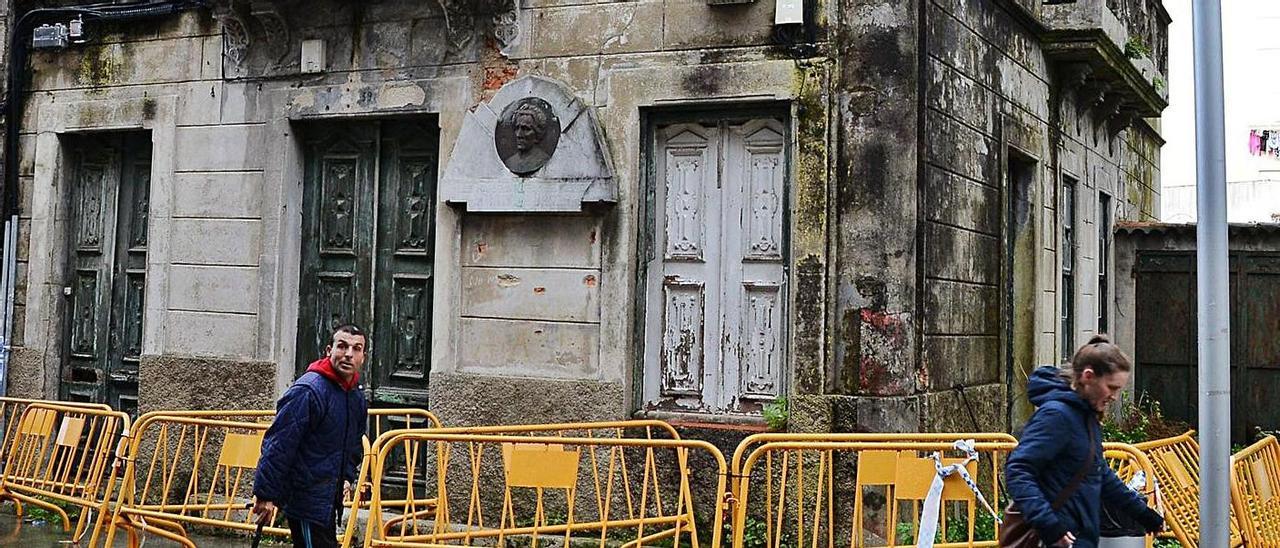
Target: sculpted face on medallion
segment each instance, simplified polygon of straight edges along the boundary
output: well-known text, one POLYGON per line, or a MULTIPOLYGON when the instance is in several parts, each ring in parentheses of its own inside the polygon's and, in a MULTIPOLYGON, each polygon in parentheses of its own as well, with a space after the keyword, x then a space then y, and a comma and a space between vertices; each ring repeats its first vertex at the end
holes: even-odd
POLYGON ((555 152, 562 129, 558 118, 551 107, 545 100, 535 97, 528 97, 512 103, 503 110, 495 130, 495 145, 500 158, 508 169, 518 175, 530 175, 543 167, 555 152))

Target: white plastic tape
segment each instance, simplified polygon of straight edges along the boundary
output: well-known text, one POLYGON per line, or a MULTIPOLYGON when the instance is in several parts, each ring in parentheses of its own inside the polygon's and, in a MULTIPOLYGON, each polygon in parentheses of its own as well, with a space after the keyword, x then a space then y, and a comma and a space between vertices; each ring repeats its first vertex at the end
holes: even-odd
POLYGON ((936 452, 932 455, 935 463, 936 474, 931 484, 923 505, 920 523, 917 548, 932 548, 939 526, 941 502, 941 497, 946 478, 954 474, 959 476, 974 493, 977 500, 982 504, 983 508, 993 516, 997 523, 1001 522, 999 516, 989 504, 968 472, 967 465, 978 460, 978 453, 974 448, 975 440, 958 440, 953 444, 953 448, 966 454, 966 458, 961 462, 943 466, 940 452, 936 452))

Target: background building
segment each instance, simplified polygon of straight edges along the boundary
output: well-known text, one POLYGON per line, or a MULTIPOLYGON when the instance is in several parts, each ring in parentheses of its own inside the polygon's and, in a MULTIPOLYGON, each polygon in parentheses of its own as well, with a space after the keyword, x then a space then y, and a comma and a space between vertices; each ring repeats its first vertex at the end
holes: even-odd
MULTIPOLYGON (((1280 222, 1280 75, 1263 68, 1280 64, 1280 38, 1274 30, 1280 27, 1280 5, 1266 0, 1244 0, 1222 3, 1224 61, 1224 86, 1229 90, 1224 110, 1226 145, 1228 220, 1233 223, 1280 222), (1278 138, 1272 151, 1251 152, 1249 145, 1250 133, 1274 132, 1278 138)), ((1166 5, 1175 18, 1170 28, 1170 92, 1173 99, 1163 119, 1163 132, 1168 141, 1162 152, 1164 169, 1162 220, 1171 223, 1196 222, 1195 112, 1191 14, 1191 1, 1171 0, 1166 5)))
MULTIPOLYGON (((1032 366, 1060 361, 1076 344, 1113 324, 1112 224, 1153 219, 1159 215, 1159 116, 1166 103, 1166 13, 1156 0, 926 0, 806 0, 791 14, 773 0, 475 1, 220 0, 142 4, 174 14, 86 23, 83 43, 38 50, 9 68, 30 77, 20 96, 16 210, 22 218, 10 394, 106 401, 125 409, 266 407, 321 348, 325 329, 355 320, 373 332, 367 386, 378 405, 428 404, 446 424, 506 423, 655 416, 698 423, 758 424, 761 405, 788 395, 791 430, 982 430, 1010 428, 1027 410, 1019 391, 1032 366), (513 173, 507 120, 530 97, 545 101, 544 167, 513 173)), ((75 16, 60 12, 26 20, 33 25, 70 22, 75 16)), ((20 2, 14 15, 48 3, 20 2)))

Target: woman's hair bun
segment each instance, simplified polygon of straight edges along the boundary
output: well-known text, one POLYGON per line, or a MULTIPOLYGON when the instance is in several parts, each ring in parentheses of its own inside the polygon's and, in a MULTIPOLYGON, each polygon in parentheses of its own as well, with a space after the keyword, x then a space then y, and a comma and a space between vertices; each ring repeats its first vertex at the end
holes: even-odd
POLYGON ((1111 343, 1112 342, 1109 336, 1105 334, 1096 334, 1089 340, 1087 344, 1111 343))

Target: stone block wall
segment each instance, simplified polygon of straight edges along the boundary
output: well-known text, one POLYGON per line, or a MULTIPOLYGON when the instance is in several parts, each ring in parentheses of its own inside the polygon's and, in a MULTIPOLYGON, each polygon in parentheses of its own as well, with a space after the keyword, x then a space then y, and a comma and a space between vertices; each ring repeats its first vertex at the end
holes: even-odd
POLYGON ((791 152, 786 375, 794 430, 1003 430, 1016 425, 1020 370, 1059 358, 1059 184, 1064 175, 1079 179, 1077 328, 1066 337, 1087 338, 1096 315, 1096 195, 1101 189, 1113 197, 1116 221, 1157 215, 1159 134, 1143 119, 1117 134, 1069 87, 1042 47, 1037 2, 1029 0, 816 0, 805 3, 806 25, 775 29, 772 1, 712 6, 703 0, 571 1, 479 2, 345 1, 253 3, 227 0, 155 24, 99 27, 88 45, 35 55, 22 124, 22 240, 14 367, 21 394, 55 396, 62 349, 65 206, 59 134, 112 130, 148 131, 154 144, 141 406, 266 406, 296 375, 299 298, 303 164, 302 127, 400 116, 438 119, 442 173, 470 109, 522 75, 537 75, 561 82, 593 110, 614 165, 618 203, 567 216, 480 215, 440 202, 435 212, 430 401, 447 425, 625 418, 636 412, 643 335, 637 319, 648 191, 645 122, 656 113, 700 109, 781 108, 790 113, 791 152), (301 40, 323 39, 327 54, 323 73, 299 74, 301 40), (191 393, 232 374, 239 390, 191 393))
MULTIPOLYGON (((1030 411, 1024 395, 1026 373, 1036 365, 1061 363, 1063 336, 1082 344, 1095 330, 1098 312, 1098 192, 1108 192, 1115 207, 1113 221, 1152 218, 1158 193, 1158 134, 1141 118, 1116 136, 1104 115, 1080 104, 1074 89, 1063 83, 1062 68, 1044 55, 1035 26, 1027 24, 1023 9, 993 1, 982 2, 933 0, 927 3, 926 107, 922 147, 926 156, 922 175, 922 269, 925 315, 921 369, 927 399, 935 403, 955 398, 945 392, 957 385, 995 397, 1008 390, 1005 406, 978 405, 975 410, 982 429, 1016 428, 1030 411), (1077 180, 1075 330, 1061 334, 1061 185, 1064 177, 1077 180), (1011 316, 1012 331, 1002 323, 1011 316)), ((948 404, 924 411, 935 424, 950 412, 963 417, 968 410, 954 409, 948 404)))

